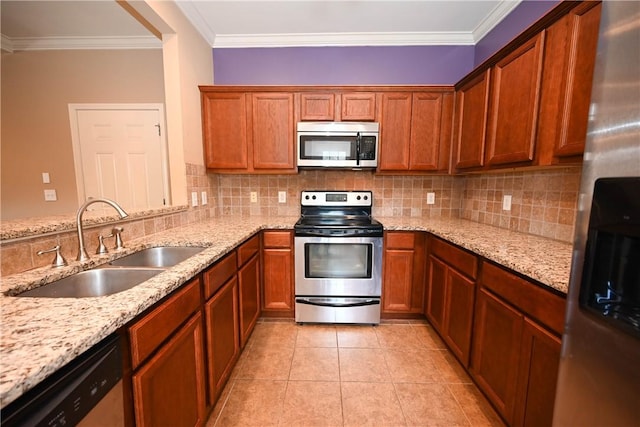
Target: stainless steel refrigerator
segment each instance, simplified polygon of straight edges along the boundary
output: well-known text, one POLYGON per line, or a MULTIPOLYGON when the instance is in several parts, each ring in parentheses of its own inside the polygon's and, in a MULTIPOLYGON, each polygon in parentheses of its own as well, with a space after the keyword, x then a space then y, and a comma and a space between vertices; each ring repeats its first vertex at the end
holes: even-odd
POLYGON ((579 197, 572 264, 554 413, 554 426, 640 426, 640 1, 604 1, 603 4, 581 185, 579 197))

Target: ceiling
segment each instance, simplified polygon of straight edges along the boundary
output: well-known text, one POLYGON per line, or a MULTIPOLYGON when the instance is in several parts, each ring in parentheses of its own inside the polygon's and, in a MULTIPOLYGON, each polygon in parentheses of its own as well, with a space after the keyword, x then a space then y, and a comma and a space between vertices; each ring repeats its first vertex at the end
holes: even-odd
MULTIPOLYGON (((178 6, 212 47, 336 46, 389 45, 471 45, 477 42, 519 4, 521 0, 479 0, 457 1, 413 0, 362 0, 358 1, 338 0, 177 0, 178 6)), ((76 48, 161 47, 160 42, 114 1, 2 1, 0 1, 2 45, 4 50, 14 50, 76 48)))

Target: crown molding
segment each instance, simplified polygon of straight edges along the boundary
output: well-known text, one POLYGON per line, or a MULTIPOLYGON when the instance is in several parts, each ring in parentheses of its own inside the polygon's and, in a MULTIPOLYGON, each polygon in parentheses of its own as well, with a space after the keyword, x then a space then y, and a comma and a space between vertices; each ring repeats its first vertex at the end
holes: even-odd
POLYGON ((476 44, 484 37, 514 10, 523 0, 512 0, 510 1, 503 1, 499 2, 489 15, 486 16, 473 31, 473 37, 476 44))
POLYGON ((221 35, 216 36, 213 44, 214 48, 278 47, 360 46, 404 46, 427 45, 473 45, 475 41, 472 34, 468 32, 452 32, 448 33, 438 32, 416 32, 376 33, 364 32, 362 33, 316 33, 284 34, 265 34, 255 35, 251 34, 221 35))
POLYGON ((115 49, 162 49, 162 41, 153 36, 100 37, 58 37, 36 38, 8 38, 2 34, 2 49, 10 52, 19 51, 50 50, 115 49))
POLYGON ((13 53, 15 49, 14 50, 14 45, 13 41, 9 38, 2 34, 0 34, 0 46, 1 50, 6 52, 13 53))

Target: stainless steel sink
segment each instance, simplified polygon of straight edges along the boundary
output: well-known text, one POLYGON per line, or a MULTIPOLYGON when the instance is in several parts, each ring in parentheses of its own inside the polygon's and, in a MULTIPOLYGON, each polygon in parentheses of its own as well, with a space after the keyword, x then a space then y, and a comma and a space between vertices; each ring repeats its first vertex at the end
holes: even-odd
POLYGON ((127 290, 141 283, 162 272, 162 269, 137 268, 115 269, 117 268, 97 268, 78 273, 56 281, 32 290, 27 291, 17 295, 19 297, 75 298, 88 297, 96 297, 109 295, 127 290))
POLYGON ((204 250, 204 247, 155 247, 146 249, 137 252, 119 259, 110 262, 110 265, 115 266, 138 267, 151 267, 164 268, 171 267, 204 250))

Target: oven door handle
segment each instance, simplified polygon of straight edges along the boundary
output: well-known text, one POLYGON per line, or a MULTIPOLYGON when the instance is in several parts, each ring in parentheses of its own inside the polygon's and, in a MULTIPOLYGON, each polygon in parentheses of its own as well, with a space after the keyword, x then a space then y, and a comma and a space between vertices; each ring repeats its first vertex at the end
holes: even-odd
POLYGON ((311 305, 315 306, 330 307, 355 307, 375 305, 380 305, 380 299, 368 299, 361 301, 346 303, 339 303, 325 302, 320 299, 308 298, 296 298, 295 301, 297 303, 311 305))

